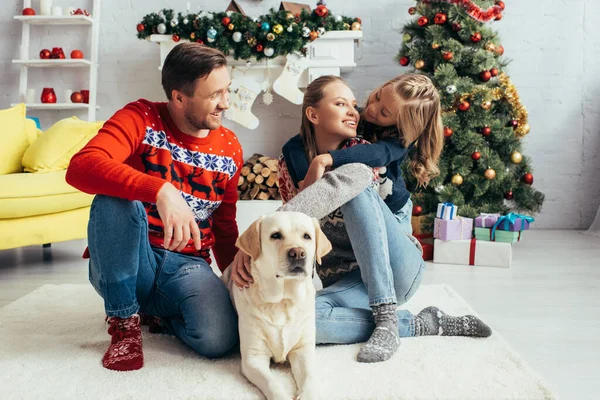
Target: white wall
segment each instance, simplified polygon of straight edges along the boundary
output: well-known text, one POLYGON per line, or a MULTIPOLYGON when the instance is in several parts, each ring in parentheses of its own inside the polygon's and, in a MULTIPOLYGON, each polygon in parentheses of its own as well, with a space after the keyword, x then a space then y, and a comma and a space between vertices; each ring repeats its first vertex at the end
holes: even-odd
MULTIPOLYGON (((534 158, 535 186, 546 194, 546 202, 536 224, 538 228, 588 228, 600 203, 600 81, 596 66, 600 60, 600 2, 593 0, 548 0, 541 2, 534 0, 506 1, 507 7, 503 20, 495 24, 506 50, 505 55, 513 60, 509 72, 530 114, 531 133, 526 140, 525 154, 534 158)), ((99 119, 106 119, 126 103, 141 97, 159 101, 164 99, 160 84, 158 45, 136 39, 136 24, 146 14, 167 7, 184 12, 188 0, 102 0, 99 87, 99 119)), ((407 0, 374 0, 369 2, 340 0, 327 0, 328 7, 334 12, 363 18, 364 42, 357 56, 358 68, 345 76, 360 101, 376 85, 404 71, 392 60, 402 40, 398 32, 409 18, 407 10, 415 2, 407 0)), ((256 151, 276 157, 286 139, 296 133, 299 122, 299 107, 275 96, 275 103, 267 108, 259 99, 252 111, 260 118, 260 128, 252 132, 226 120, 225 124, 237 133, 248 156, 256 151)), ((2 0, 0 11, 0 60, 2 67, 0 81, 0 109, 17 100, 19 70, 10 63, 19 53, 21 25, 11 17, 21 12, 22 0, 2 0)), ((87 49, 86 28, 37 27, 32 30, 32 48, 39 49, 59 46, 69 51, 74 48, 87 49)), ((44 82, 61 93, 63 88, 80 89, 87 86, 85 74, 69 70, 36 71, 31 78, 39 94, 44 82)), ((248 15, 259 15, 280 4, 277 0, 238 0, 248 15)), ((192 10, 220 11, 226 7, 229 1, 191 0, 192 10)), ((91 8, 91 0, 54 0, 57 5, 91 8)), ((38 113, 46 126, 54 119, 70 115, 51 112, 38 113)), ((39 1, 33 0, 34 7, 38 7, 39 1)))

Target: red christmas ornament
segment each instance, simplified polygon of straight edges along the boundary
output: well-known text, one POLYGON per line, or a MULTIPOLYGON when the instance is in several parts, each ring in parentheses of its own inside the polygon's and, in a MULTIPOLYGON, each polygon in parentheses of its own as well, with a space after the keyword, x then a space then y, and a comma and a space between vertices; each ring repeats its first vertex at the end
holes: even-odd
POLYGON ((423 209, 420 205, 416 205, 413 207, 412 214, 414 216, 418 216, 422 214, 423 209))
POLYGON ((491 128, 489 127, 485 127, 481 129, 483 130, 481 131, 483 135, 487 137, 488 136, 491 134, 491 128))
POLYGON ((476 161, 480 159, 481 157, 481 153, 477 151, 473 153, 472 154, 472 159, 476 161))
POLYGON ((262 44, 258 44, 256 47, 256 49, 258 52, 262 52, 264 48, 262 44))
POLYGON ((141 32, 145 30, 145 25, 141 23, 139 24, 138 24, 136 28, 138 32, 141 32))
POLYGON ((428 25, 429 21, 427 17, 423 16, 418 19, 418 25, 422 27, 428 25))
POLYGON ((444 127, 444 136, 447 138, 451 137, 453 135, 453 131, 452 129, 448 127, 444 127))
POLYGON ((315 12, 319 17, 324 18, 328 15, 328 10, 326 6, 324 5, 319 5, 315 10, 315 12))
POLYGON ((458 31, 462 30, 462 26, 459 23, 455 23, 452 25, 452 29, 456 32, 460 32, 458 31))
POLYGON ((481 41, 482 39, 482 37, 480 33, 479 32, 475 32, 471 37, 471 41, 474 43, 477 43, 481 41))
POLYGON ((461 103, 458 108, 460 109, 458 110, 465 112, 469 110, 470 108, 470 103, 465 100, 466 101, 461 102, 461 103))
POLYGON ((226 16, 227 17, 223 17, 221 21, 224 26, 230 25, 228 24, 232 21, 231 20, 230 18, 226 16))
POLYGON ((514 198, 514 194, 513 194, 512 190, 505 192, 504 197, 507 200, 512 200, 514 198))
POLYGON ((496 4, 502 11, 505 9, 505 3, 502 1, 497 1, 496 4))
POLYGON ((416 13, 416 9, 415 7, 411 7, 408 9, 408 13, 411 15, 414 15, 416 13))
POLYGON ((434 23, 438 25, 442 25, 446 23, 447 21, 447 15, 443 13, 437 13, 434 18, 434 23))
POLYGON ((353 21, 360 23, 362 26, 362 22, 361 18, 357 17, 353 19, 355 20, 353 21))
POLYGON ((54 47, 51 52, 50 58, 53 59, 64 59, 66 58, 64 52, 62 48, 58 47, 54 47))
POLYGON ((36 15, 35 10, 32 8, 31 8, 27 7, 29 8, 24 8, 22 11, 22 15, 27 16, 32 16, 36 15))
POLYGON ((172 39, 175 42, 179 42, 180 40, 180 36, 176 34, 173 34, 172 39))
POLYGON ((204 41, 201 39, 197 39, 196 42, 200 44, 204 44, 204 41))
POLYGON ((516 129, 518 126, 518 121, 514 119, 510 120, 507 124, 507 127, 513 127, 511 128, 516 129))
POLYGON ((530 173, 525 173, 523 177, 523 182, 528 185, 532 185, 534 180, 534 178, 532 174, 530 173))
POLYGON ((40 58, 43 59, 50 59, 51 55, 51 54, 50 50, 46 49, 44 49, 40 51, 40 58))
POLYGON ((482 71, 480 75, 480 79, 484 82, 488 82, 491 79, 492 75, 490 71, 482 71))
POLYGON ((444 60, 447 61, 451 61, 453 58, 453 53, 451 52, 444 52, 443 55, 444 60))
POLYGON ((495 67, 490 70, 490 72, 492 77, 494 77, 498 76, 499 72, 499 70, 495 67))
POLYGON ((400 65, 403 66, 407 66, 410 62, 409 58, 407 57, 401 57, 399 60, 400 65))
POLYGON ((75 92, 71 94, 70 99, 72 103, 82 103, 83 101, 83 95, 79 92, 75 92))
POLYGON ((496 47, 496 53, 501 56, 502 55, 504 54, 504 47, 501 45, 497 46, 496 47))
POLYGON ((503 14, 498 14, 495 18, 495 20, 499 21, 500 20, 501 20, 503 16, 501 15, 503 14))
POLYGON ((83 59, 84 57, 84 55, 82 51, 76 49, 71 52, 70 57, 73 59, 83 59))
POLYGON ((41 102, 44 103, 56 103, 57 101, 56 95, 53 89, 54 88, 44 88, 41 95, 41 102))

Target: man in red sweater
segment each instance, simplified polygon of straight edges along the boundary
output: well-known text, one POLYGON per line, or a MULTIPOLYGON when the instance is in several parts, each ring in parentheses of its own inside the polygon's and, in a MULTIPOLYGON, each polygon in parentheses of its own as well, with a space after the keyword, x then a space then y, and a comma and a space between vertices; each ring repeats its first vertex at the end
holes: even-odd
POLYGON ((66 177, 68 183, 82 191, 96 195, 92 204, 88 228, 89 274, 91 283, 104 300, 111 343, 102 360, 104 368, 122 371, 140 369, 143 365, 141 318, 155 321, 160 318, 160 325, 204 357, 218 357, 230 350, 238 342, 237 317, 226 288, 211 269, 209 250, 213 249, 218 266, 222 271, 234 261, 238 264, 248 263, 248 256, 237 252, 235 245, 238 235, 236 218, 237 184, 243 162, 242 148, 234 133, 221 126, 222 114, 228 107, 229 76, 224 55, 220 51, 195 43, 184 43, 175 47, 165 60, 162 72, 162 83, 168 103, 156 103, 141 99, 116 112, 90 142, 72 158, 66 177))

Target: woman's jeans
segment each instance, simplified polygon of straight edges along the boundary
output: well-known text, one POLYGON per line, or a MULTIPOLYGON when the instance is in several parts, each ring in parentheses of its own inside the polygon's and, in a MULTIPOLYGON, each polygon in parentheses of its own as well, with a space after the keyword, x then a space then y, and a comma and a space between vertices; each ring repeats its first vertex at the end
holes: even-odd
POLYGON ((140 311, 160 317, 166 328, 198 353, 207 357, 218 357, 230 350, 238 342, 237 315, 232 305, 228 290, 203 258, 188 256, 151 246, 148 239, 148 220, 142 203, 113 197, 97 195, 92 203, 88 231, 90 257, 89 274, 90 282, 104 300, 106 315, 110 317, 128 317, 140 311))
MULTIPOLYGON (((386 303, 403 304, 411 298, 421 283, 425 266, 421 253, 409 236, 412 232, 411 221, 412 203, 410 199, 397 214, 393 214, 375 190, 371 188, 367 189, 342 207, 345 225, 360 268, 345 276, 339 281, 317 293, 316 306, 317 343, 354 343, 367 341, 375 327, 371 307, 386 303)), ((397 310, 400 337, 415 336, 414 317, 408 310, 397 310)))

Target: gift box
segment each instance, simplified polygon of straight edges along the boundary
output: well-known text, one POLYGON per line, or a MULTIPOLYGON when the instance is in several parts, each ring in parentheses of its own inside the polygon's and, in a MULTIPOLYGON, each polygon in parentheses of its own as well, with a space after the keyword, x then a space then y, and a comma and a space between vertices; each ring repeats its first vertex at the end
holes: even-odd
POLYGON ((439 203, 438 206, 436 216, 437 218, 446 220, 450 220, 454 219, 457 215, 458 208, 453 203, 449 202, 444 202, 446 203, 439 203))
POLYGON ((492 214, 482 213, 477 217, 475 218, 474 225, 477 228, 492 228, 497 221, 500 216, 502 215, 498 214, 492 214))
POLYGON ((436 239, 434 243, 434 263, 454 264, 480 266, 505 267, 510 267, 512 259, 512 247, 509 243, 478 241, 474 239, 468 240, 444 241, 436 239))
POLYGON ((432 221, 431 215, 415 216, 411 216, 411 223, 413 230, 413 235, 420 235, 427 234, 432 235, 433 232, 432 221))
POLYGON ((515 243, 520 241, 522 235, 521 231, 517 232, 509 231, 494 230, 490 228, 475 228, 475 237, 477 240, 488 241, 492 241, 510 243, 515 243))
POLYGON ((461 217, 456 218, 451 220, 447 220, 438 218, 435 219, 434 228, 434 233, 433 235, 435 239, 446 240, 453 240, 472 239, 473 219, 461 217))
POLYGON ((493 226, 498 230, 509 231, 520 231, 529 229, 530 223, 534 222, 534 218, 529 216, 513 213, 508 214, 500 217, 493 226))
POLYGON ((422 257, 424 261, 429 261, 433 260, 434 246, 434 239, 432 234, 414 234, 413 236, 418 240, 422 247, 423 251, 422 257))

